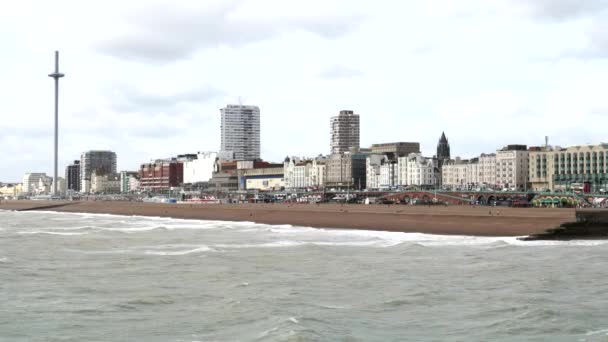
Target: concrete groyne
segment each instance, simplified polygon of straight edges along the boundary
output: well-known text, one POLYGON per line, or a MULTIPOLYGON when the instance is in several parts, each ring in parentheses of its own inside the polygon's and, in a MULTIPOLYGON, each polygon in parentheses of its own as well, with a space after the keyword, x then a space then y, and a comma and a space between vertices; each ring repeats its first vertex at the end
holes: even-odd
POLYGON ((47 204, 36 206, 29 207, 17 209, 14 210, 18 211, 31 211, 48 210, 52 209, 59 208, 73 204, 73 202, 62 202, 64 203, 51 204, 47 204))

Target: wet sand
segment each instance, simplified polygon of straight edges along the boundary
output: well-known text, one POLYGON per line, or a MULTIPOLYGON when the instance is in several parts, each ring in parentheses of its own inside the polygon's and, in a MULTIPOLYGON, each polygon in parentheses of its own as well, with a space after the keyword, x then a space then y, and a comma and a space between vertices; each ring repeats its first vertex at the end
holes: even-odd
MULTIPOLYGON (((548 229, 557 227, 562 223, 575 221, 575 209, 565 209, 496 208, 466 206, 432 207, 392 205, 291 204, 174 204, 126 202, 81 201, 83 202, 66 202, 66 206, 43 209, 60 212, 153 216, 189 219, 233 221, 245 221, 276 225, 285 224, 321 228, 356 229, 452 235, 494 236, 523 236, 541 233, 548 229)), ((9 210, 19 210, 58 204, 58 202, 30 201, 1 201, 0 209, 9 210)))

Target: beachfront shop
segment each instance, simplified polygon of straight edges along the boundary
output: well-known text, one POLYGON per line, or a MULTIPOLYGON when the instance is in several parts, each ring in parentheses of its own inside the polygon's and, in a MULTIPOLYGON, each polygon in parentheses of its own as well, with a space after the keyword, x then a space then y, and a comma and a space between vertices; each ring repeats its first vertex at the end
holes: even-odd
POLYGON ((532 204, 536 207, 555 208, 568 208, 577 206, 580 202, 576 199, 571 197, 544 197, 546 198, 541 198, 533 200, 532 204))

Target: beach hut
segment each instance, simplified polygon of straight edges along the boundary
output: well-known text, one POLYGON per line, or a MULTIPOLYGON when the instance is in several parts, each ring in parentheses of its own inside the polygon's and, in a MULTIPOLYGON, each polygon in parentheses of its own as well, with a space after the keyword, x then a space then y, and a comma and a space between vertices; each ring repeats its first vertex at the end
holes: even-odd
POLYGON ((560 203, 560 199, 558 198, 543 198, 545 199, 541 199, 540 201, 543 206, 550 207, 554 207, 560 203))

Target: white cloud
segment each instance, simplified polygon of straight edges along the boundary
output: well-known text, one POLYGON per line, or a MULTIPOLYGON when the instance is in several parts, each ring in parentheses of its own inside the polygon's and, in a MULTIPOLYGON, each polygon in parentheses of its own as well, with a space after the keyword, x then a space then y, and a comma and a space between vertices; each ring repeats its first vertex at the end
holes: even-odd
POLYGON ((538 18, 555 20, 559 21, 564 20, 570 20, 588 16, 594 16, 608 8, 608 0, 520 0, 512 0, 518 3, 529 11, 529 13, 538 18))
POLYGON ((358 77, 363 75, 362 71, 344 66, 335 65, 324 69, 320 72, 319 76, 323 79, 327 80, 346 79, 350 79, 358 77))
POLYGON ((0 39, 3 43, 2 63, 6 66, 0 84, 4 96, 0 104, 0 155, 11 157, 11 163, 0 163, 0 181, 18 180, 24 172, 52 170, 52 81, 46 76, 52 70, 52 51, 62 50, 61 69, 68 75, 61 82, 60 123, 60 161, 63 166, 88 149, 115 149, 120 169, 132 169, 148 159, 219 148, 219 108, 242 97, 245 103, 260 105, 262 115, 262 157, 279 162, 287 155, 315 155, 329 151, 329 117, 347 108, 362 114, 362 145, 390 141, 420 141, 426 155, 432 155, 441 132, 445 130, 455 155, 471 156, 512 143, 539 144, 547 134, 553 143, 564 145, 605 140, 606 108, 604 97, 608 76, 605 1, 444 0, 421 2, 346 0, 180 0, 110 0, 102 2, 26 0, 6 3, 0 13, 0 39))
POLYGON ((324 8, 318 8, 314 11, 301 12, 303 1, 294 1, 287 6, 285 2, 233 0, 180 7, 170 3, 147 4, 126 13, 121 19, 124 29, 97 43, 99 50, 110 55, 126 59, 166 62, 190 58, 198 51, 222 46, 237 47, 270 39, 291 32, 300 30, 310 32, 327 39, 338 38, 352 31, 360 22, 362 16, 346 11, 335 13, 324 12, 324 8), (254 16, 250 9, 257 9, 254 16))

